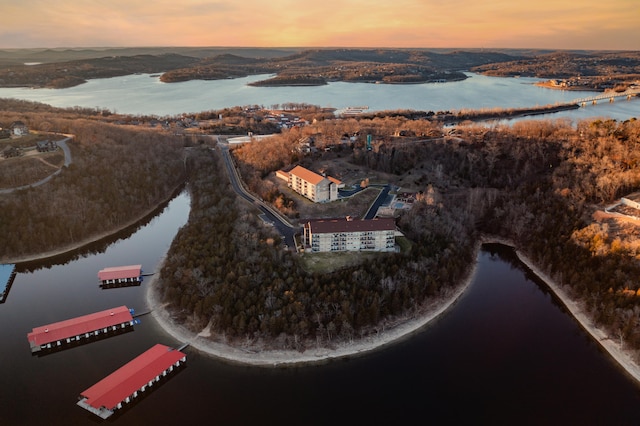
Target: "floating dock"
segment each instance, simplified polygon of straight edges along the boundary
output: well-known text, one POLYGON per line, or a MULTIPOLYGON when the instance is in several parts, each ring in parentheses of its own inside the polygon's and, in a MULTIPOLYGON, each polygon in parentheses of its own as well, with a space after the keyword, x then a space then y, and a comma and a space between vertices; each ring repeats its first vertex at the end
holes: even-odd
POLYGON ((133 318, 133 309, 129 309, 125 306, 110 309, 79 317, 35 328, 27 336, 29 342, 31 346, 32 353, 59 348, 83 340, 121 331, 133 326, 135 322, 133 318))
POLYGON ((337 115, 345 116, 349 116, 358 115, 365 113, 370 108, 367 106, 348 106, 341 110, 336 111, 337 115))
POLYGON ((2 264, 0 267, 0 303, 4 303, 8 294, 16 274, 14 264, 2 264))
POLYGON ((142 269, 142 265, 130 265, 126 266, 121 266, 104 268, 98 272, 98 278, 102 287, 111 287, 124 286, 139 285, 143 278, 142 269))
POLYGON ((186 356, 183 352, 161 344, 157 344, 151 348, 81 393, 77 405, 104 419, 109 417, 139 396, 139 394, 147 390, 186 361, 186 356))

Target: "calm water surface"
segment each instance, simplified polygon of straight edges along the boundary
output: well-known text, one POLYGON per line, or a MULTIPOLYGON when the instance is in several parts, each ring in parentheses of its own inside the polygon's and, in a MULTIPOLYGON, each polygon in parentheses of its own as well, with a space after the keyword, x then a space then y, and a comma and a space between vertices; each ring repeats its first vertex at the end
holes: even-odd
MULTIPOLYGON (((218 425, 429 424, 569 424, 640 425, 640 387, 627 377, 578 326, 543 286, 516 260, 509 248, 487 245, 478 256, 479 265, 473 284, 460 301, 433 326, 405 341, 366 356, 318 366, 275 370, 228 365, 187 348, 189 366, 109 423, 132 425, 205 422, 218 425)), ((33 327, 125 304, 139 312, 145 310, 145 282, 139 287, 103 290, 97 286, 97 271, 108 266, 141 263, 145 272, 153 272, 179 228, 187 222, 190 198, 185 191, 173 200, 156 217, 118 235, 77 252, 45 261, 18 265, 19 271, 5 304, 0 304, 0 425, 77 425, 98 423, 97 418, 75 405, 79 393, 156 343, 179 346, 147 315, 133 332, 45 356, 31 356, 26 335, 33 327)), ((396 109, 436 110, 470 108, 521 107, 568 101, 589 93, 552 91, 533 86, 534 79, 502 79, 474 75, 464 82, 417 85, 381 85, 334 83, 320 87, 292 88, 256 88, 245 85, 264 76, 233 80, 165 84, 147 74, 92 81, 74 88, 60 90, 0 89, 0 97, 17 97, 63 106, 100 107, 123 113, 169 115, 253 104, 268 106, 286 102, 301 102, 339 108, 351 105, 369 105, 371 110, 396 109)), ((623 120, 640 114, 640 100, 589 107, 566 115, 570 119, 604 116, 623 120)))
MULTIPOLYGON (((371 111, 405 109, 429 111, 493 108, 518 108, 569 102, 575 99, 590 96, 593 92, 579 92, 544 89, 533 85, 541 79, 527 78, 499 78, 467 73, 470 78, 460 82, 396 85, 334 82, 324 86, 308 87, 251 87, 247 83, 268 78, 268 75, 251 76, 246 78, 205 81, 195 80, 177 83, 162 83, 157 75, 142 74, 104 79, 96 79, 72 88, 58 89, 0 88, 0 97, 26 99, 63 107, 79 106, 93 108, 105 108, 118 113, 155 115, 162 116, 221 109, 234 106, 257 105, 268 107, 289 102, 305 103, 326 107, 343 108, 349 106, 368 105, 371 111)), ((550 118, 566 117, 573 120, 604 116, 624 120, 640 115, 640 99, 631 101, 602 102, 598 105, 551 115, 550 118)))
MULTIPOLYGON (((220 425, 459 424, 640 424, 640 388, 613 364, 552 297, 514 257, 508 247, 488 245, 478 254, 479 266, 472 285, 459 302, 434 325, 415 336, 386 349, 362 357, 333 362, 327 365, 284 369, 267 369, 229 365, 187 348, 188 366, 108 423, 126 425, 206 423, 220 425)), ((99 290, 96 272, 106 266, 141 263, 146 272, 153 272, 180 226, 187 222, 190 198, 186 192, 179 195, 152 220, 104 245, 77 253, 65 260, 22 265, 5 304, 0 304, 0 364, 3 368, 0 390, 0 425, 89 425, 99 423, 96 417, 75 405, 79 393, 154 344, 179 345, 148 316, 129 333, 44 356, 32 356, 25 336, 33 327, 124 304, 139 311, 145 310, 144 293, 146 282, 139 287, 99 290)))

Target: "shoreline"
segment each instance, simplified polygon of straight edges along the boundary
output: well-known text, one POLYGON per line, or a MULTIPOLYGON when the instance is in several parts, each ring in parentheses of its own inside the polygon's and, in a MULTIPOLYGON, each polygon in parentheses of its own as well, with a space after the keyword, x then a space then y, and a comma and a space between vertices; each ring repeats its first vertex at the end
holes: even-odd
MULTIPOLYGON (((161 328, 179 342, 185 343, 202 353, 229 363, 261 367, 288 367, 323 364, 334 360, 350 358, 367 354, 408 338, 426 327, 431 325, 456 304, 466 291, 475 277, 478 263, 477 259, 469 269, 466 277, 458 287, 449 291, 445 300, 432 301, 417 318, 399 322, 374 335, 369 336, 361 340, 337 344, 335 349, 323 347, 308 349, 302 352, 294 350, 270 350, 260 351, 255 348, 245 348, 207 339, 210 335, 208 328, 198 333, 192 332, 174 321, 159 299, 156 274, 147 283, 147 287, 145 292, 147 307, 161 328)), ((162 257, 156 270, 161 270, 165 257, 162 257)), ((478 243, 476 252, 482 244, 478 243)))
POLYGON ((550 277, 537 266, 533 262, 527 255, 517 248, 513 242, 499 238, 488 238, 482 239, 482 243, 498 243, 512 248, 521 263, 526 266, 529 270, 541 280, 568 311, 581 328, 604 350, 623 372, 640 384, 640 365, 634 361, 631 352, 625 349, 603 330, 599 329, 587 315, 577 301, 573 300, 557 282, 550 277))
MULTIPOLYGON (((266 350, 262 352, 250 347, 245 348, 207 339, 210 335, 208 328, 198 333, 192 332, 174 321, 158 298, 157 283, 157 275, 153 275, 147 283, 144 296, 147 307, 158 324, 165 332, 181 343, 186 343, 200 352, 230 363, 243 365, 269 367, 280 367, 321 364, 335 360, 364 355, 408 338, 428 326, 432 325, 462 297, 472 282, 477 270, 479 250, 483 244, 496 243, 511 247, 520 261, 534 273, 551 290, 582 328, 617 364, 630 377, 640 384, 640 366, 633 360, 631 352, 626 350, 602 330, 596 327, 577 302, 571 299, 561 286, 539 268, 521 251, 511 242, 498 238, 481 238, 476 245, 476 259, 470 268, 465 279, 457 288, 449 290, 445 300, 438 300, 430 303, 418 317, 404 321, 399 320, 378 334, 369 336, 361 341, 342 342, 334 349, 324 347, 320 348, 308 349, 302 352, 293 350, 266 350)), ((169 198, 127 225, 84 241, 74 246, 12 260, 2 260, 1 263, 19 263, 45 259, 64 254, 105 238, 143 219, 164 203, 172 199, 180 185, 169 198)), ((167 253, 158 261, 157 270, 162 269, 167 253)))
MULTIPOLYGON (((476 247, 476 258, 462 283, 448 294, 446 300, 441 300, 431 303, 419 317, 391 326, 378 334, 370 336, 360 341, 339 344, 335 349, 323 348, 307 349, 302 352, 291 350, 266 350, 262 352, 255 349, 234 346, 208 339, 210 335, 208 328, 197 334, 174 322, 164 305, 160 303, 157 286, 157 274, 148 282, 145 294, 147 307, 161 328, 179 342, 185 343, 202 353, 229 363, 262 367, 289 367, 320 364, 367 354, 408 338, 420 331, 425 327, 433 325, 439 318, 456 304, 464 294, 474 279, 478 265, 478 254, 482 244, 497 243, 512 247, 519 260, 544 282, 551 291, 562 303, 576 321, 607 353, 629 377, 640 383, 640 366, 633 361, 631 353, 623 348, 602 330, 596 327, 581 308, 578 303, 572 300, 562 288, 510 242, 497 238, 481 238, 476 247)), ((164 260, 164 256, 159 263, 160 270, 164 260)))
POLYGON ((640 366, 633 359, 631 352, 625 349, 604 331, 597 327, 587 315, 582 308, 579 303, 570 298, 563 288, 535 265, 524 253, 514 247, 514 250, 519 260, 531 270, 537 277, 541 279, 552 292, 561 302, 581 327, 618 365, 625 373, 635 380, 637 384, 640 384, 640 366))
POLYGON ((16 258, 7 258, 0 256, 0 263, 4 264, 8 263, 13 264, 45 260, 51 258, 67 254, 73 251, 78 250, 88 245, 109 237, 130 227, 143 220, 153 213, 158 209, 169 202, 179 194, 181 189, 186 184, 182 182, 172 191, 168 197, 136 218, 114 229, 105 231, 74 244, 70 244, 53 250, 36 254, 26 255, 16 258))
POLYGON ((551 83, 549 79, 544 81, 534 83, 534 85, 540 87, 554 90, 571 91, 583 91, 600 92, 600 90, 587 86, 562 86, 555 84, 551 83))

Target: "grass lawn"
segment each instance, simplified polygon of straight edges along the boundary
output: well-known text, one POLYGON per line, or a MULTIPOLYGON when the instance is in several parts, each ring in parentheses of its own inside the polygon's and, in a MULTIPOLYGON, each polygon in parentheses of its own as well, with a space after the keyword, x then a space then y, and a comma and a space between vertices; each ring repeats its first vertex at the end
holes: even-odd
POLYGON ((304 269, 311 273, 326 273, 335 271, 347 267, 359 264, 366 260, 379 258, 378 257, 390 254, 385 252, 344 252, 322 253, 313 253, 307 252, 300 255, 300 260, 304 269))

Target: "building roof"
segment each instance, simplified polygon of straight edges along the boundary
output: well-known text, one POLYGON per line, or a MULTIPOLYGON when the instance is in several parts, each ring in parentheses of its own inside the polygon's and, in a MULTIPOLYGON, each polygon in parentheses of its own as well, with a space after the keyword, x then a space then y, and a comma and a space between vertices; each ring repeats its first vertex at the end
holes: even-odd
POLYGON ((343 182, 333 177, 329 176, 328 175, 327 179, 334 183, 338 186, 344 185, 343 184, 343 182))
POLYGON ((309 221, 305 226, 309 228, 312 233, 321 233, 360 232, 394 230, 396 230, 394 218, 359 219, 353 220, 345 218, 339 219, 322 219, 309 221))
POLYGON ((136 278, 141 276, 141 265, 131 265, 127 266, 110 267, 102 269, 98 273, 98 278, 103 281, 106 280, 110 280, 122 278, 136 278))
POLYGON ((173 364, 187 356, 180 351, 161 344, 157 344, 84 391, 80 395, 85 398, 87 404, 97 409, 103 407, 109 410, 115 409, 117 405, 159 375, 173 364))
POLYGON ((32 346, 38 346, 101 329, 131 321, 133 320, 131 312, 126 306, 118 307, 62 321, 39 327, 34 328, 32 332, 28 333, 27 337, 32 346))
POLYGON ((297 166, 290 171, 290 175, 294 175, 312 184, 316 185, 326 178, 301 166, 297 166))
POLYGON ((0 264, 0 293, 1 295, 8 285, 15 270, 15 264, 0 264))

